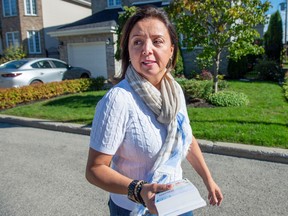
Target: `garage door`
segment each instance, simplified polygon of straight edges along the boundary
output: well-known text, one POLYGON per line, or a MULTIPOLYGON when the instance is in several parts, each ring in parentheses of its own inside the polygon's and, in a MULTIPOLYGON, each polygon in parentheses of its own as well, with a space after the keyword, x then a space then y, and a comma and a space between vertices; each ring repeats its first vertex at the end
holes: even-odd
POLYGON ((106 47, 104 42, 102 43, 96 42, 98 43, 74 43, 68 44, 68 60, 70 65, 75 66, 82 67, 88 69, 91 73, 92 77, 105 76, 103 77, 107 78, 107 74, 106 53, 106 47))

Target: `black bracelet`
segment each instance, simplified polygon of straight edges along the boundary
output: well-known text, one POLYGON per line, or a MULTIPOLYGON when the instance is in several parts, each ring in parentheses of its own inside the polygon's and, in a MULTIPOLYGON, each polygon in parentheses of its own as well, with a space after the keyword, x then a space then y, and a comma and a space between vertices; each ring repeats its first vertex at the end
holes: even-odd
POLYGON ((135 191, 134 195, 135 197, 139 203, 146 207, 145 203, 141 195, 142 186, 148 182, 142 180, 141 182, 140 180, 140 183, 136 185, 135 191))
POLYGON ((135 196, 134 195, 134 191, 135 187, 139 181, 140 180, 134 180, 129 184, 128 189, 128 199, 129 199, 134 202, 136 202, 135 196))
POLYGON ((142 189, 143 184, 145 184, 148 182, 141 180, 134 180, 129 184, 128 189, 128 199, 134 202, 139 203, 146 207, 145 203, 143 199, 140 194, 142 189))

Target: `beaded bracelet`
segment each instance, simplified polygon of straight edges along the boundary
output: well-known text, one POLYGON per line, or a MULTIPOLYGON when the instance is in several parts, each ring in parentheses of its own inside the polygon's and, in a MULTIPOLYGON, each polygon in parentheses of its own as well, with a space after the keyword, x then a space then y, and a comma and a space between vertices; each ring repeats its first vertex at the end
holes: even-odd
POLYGON ((134 196, 134 191, 135 187, 137 184, 139 180, 134 180, 129 184, 128 189, 128 199, 129 199, 134 202, 136 201, 135 197, 134 196))
POLYGON ((146 207, 145 203, 143 199, 140 194, 142 189, 143 184, 145 184, 148 182, 141 180, 134 180, 129 184, 128 189, 128 197, 131 201, 142 204, 142 205, 146 207))
POLYGON ((144 206, 146 207, 145 203, 142 197, 141 198, 141 193, 140 195, 142 188, 143 184, 148 183, 142 180, 136 185, 136 186, 134 190, 134 195, 136 199, 138 202, 139 203, 140 203, 144 206))

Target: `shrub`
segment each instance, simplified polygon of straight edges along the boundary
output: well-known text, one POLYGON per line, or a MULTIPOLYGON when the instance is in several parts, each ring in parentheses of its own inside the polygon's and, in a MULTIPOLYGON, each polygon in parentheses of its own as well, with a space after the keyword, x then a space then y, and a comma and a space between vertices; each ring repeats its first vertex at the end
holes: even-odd
POLYGON ((245 74, 245 78, 251 80, 258 80, 259 79, 259 75, 260 73, 256 71, 252 70, 253 71, 250 71, 245 74))
POLYGON ((260 80, 269 81, 278 81, 282 78, 280 66, 278 65, 276 61, 268 60, 259 60, 259 62, 255 65, 254 70, 255 72, 259 74, 259 78, 260 80))
POLYGON ((25 86, 18 88, 12 88, 0 89, 0 109, 5 109, 14 107, 19 104, 45 99, 47 99, 61 95, 89 91, 102 89, 104 85, 104 77, 99 77, 94 79, 85 79, 67 80, 60 82, 54 82, 43 84, 25 86))
POLYGON ((238 79, 243 77, 246 73, 248 68, 248 64, 247 57, 243 57, 237 61, 235 61, 231 59, 229 59, 228 66, 227 71, 228 69, 228 74, 229 78, 234 79, 238 79))
POLYGON ((24 47, 10 47, 6 49, 3 52, 3 57, 1 57, 0 62, 0 64, 2 64, 9 61, 19 59, 25 58, 26 56, 26 54, 23 48, 24 47))
POLYGON ((189 79, 204 80, 211 80, 213 79, 213 75, 212 74, 209 70, 205 69, 202 69, 200 73, 195 71, 193 71, 188 75, 190 76, 185 76, 189 79))
POLYGON ((288 102, 288 76, 286 76, 284 82, 283 86, 284 94, 285 97, 288 102))
POLYGON ((212 80, 213 78, 213 76, 211 72, 205 69, 203 69, 198 77, 199 77, 200 80, 212 80))
MULTIPOLYGON (((212 94, 213 90, 213 82, 210 80, 197 80, 193 79, 189 80, 185 79, 177 79, 178 84, 179 83, 183 90, 185 97, 187 103, 191 103, 194 99, 207 99, 210 94, 212 94)), ((227 87, 228 85, 226 81, 221 80, 220 82, 219 80, 219 89, 223 89, 227 87)))
POLYGON ((208 100, 211 104, 218 106, 227 107, 235 106, 239 106, 248 105, 249 101, 247 96, 245 94, 231 91, 219 91, 219 92, 209 95, 208 100))
POLYGON ((208 95, 212 93, 213 87, 213 83, 210 81, 199 81, 195 80, 191 79, 193 80, 188 80, 180 84, 183 90, 185 97, 187 103, 190 103, 193 99, 198 98, 206 99, 208 96, 208 95))
POLYGON ((91 79, 90 80, 91 84, 90 86, 91 90, 102 90, 104 86, 105 80, 106 79, 102 76, 99 76, 99 77, 91 79))

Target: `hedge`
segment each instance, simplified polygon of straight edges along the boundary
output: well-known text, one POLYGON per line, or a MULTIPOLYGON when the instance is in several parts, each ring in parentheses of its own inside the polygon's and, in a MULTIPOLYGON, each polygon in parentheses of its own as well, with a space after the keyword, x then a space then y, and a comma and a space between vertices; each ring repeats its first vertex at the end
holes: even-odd
POLYGON ((88 91, 99 90, 103 88, 105 79, 102 77, 91 79, 83 79, 67 80, 59 82, 52 82, 50 83, 33 85, 16 88, 10 88, 0 89, 0 109, 6 109, 14 107, 20 104, 27 103, 34 101, 52 98, 58 96, 67 94, 83 92, 88 91))

